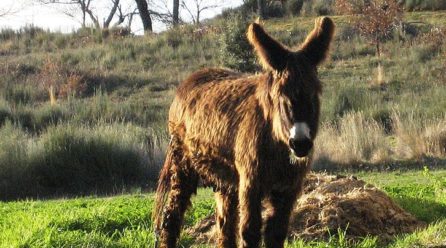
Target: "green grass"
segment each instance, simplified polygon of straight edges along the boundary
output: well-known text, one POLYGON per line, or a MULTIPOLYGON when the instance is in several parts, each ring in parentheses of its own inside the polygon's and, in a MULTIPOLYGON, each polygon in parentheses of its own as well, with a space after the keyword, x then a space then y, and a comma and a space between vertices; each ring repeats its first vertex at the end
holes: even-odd
MULTIPOLYGON (((153 204, 153 194, 134 194, 109 197, 94 197, 40 201, 21 201, 0 203, 0 241, 1 247, 153 247, 154 235, 151 226, 150 216, 153 204)), ((359 178, 376 185, 385 191, 405 209, 429 224, 427 228, 412 234, 398 236, 388 247, 422 247, 435 244, 444 244, 446 238, 446 197, 438 197, 436 190, 445 190, 445 188, 435 189, 435 180, 440 179, 444 180, 446 174, 445 170, 427 172, 419 171, 380 173, 362 173, 356 174, 359 178)), ((288 241, 287 247, 382 247, 377 241, 376 237, 366 237, 362 240, 353 242, 345 238, 345 230, 341 230, 332 234, 329 242, 305 242, 300 240, 288 241)), ((213 195, 211 189, 200 189, 193 201, 193 207, 186 213, 185 226, 191 226, 214 211, 213 195)), ((184 236, 181 242, 186 248, 193 244, 191 239, 184 236)))

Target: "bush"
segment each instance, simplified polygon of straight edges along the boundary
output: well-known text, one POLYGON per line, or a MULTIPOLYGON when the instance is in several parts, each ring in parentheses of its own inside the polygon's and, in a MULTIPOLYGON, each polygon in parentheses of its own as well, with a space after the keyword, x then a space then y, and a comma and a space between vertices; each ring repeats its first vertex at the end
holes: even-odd
POLYGON ((6 101, 1 98, 0 99, 0 127, 9 119, 11 119, 11 110, 9 105, 6 101))
POLYGON ((13 105, 19 105, 26 104, 30 103, 33 99, 32 98, 33 87, 30 85, 25 85, 21 84, 19 85, 7 85, 6 89, 3 92, 3 96, 6 101, 13 105))
POLYGON ((158 170, 153 164, 153 154, 155 139, 154 134, 145 129, 130 125, 115 124, 111 125, 102 124, 91 127, 66 124, 49 127, 45 133, 38 137, 32 137, 27 135, 20 129, 8 122, 0 131, 1 138, 0 145, 0 200, 40 196, 75 195, 93 193, 113 193, 120 192, 125 187, 144 187, 151 181, 156 181, 158 170))
POLYGON ((333 13, 332 4, 333 6, 333 0, 315 0, 314 2, 313 9, 313 13, 314 13, 319 16, 328 15, 333 13))
POLYGON ((250 72, 254 71, 259 68, 255 62, 255 57, 253 53, 253 48, 249 43, 247 39, 246 34, 248 23, 247 18, 240 15, 234 15, 227 21, 223 32, 219 41, 221 47, 219 52, 220 58, 221 63, 225 66, 239 71, 246 72, 250 72))
POLYGON ((272 1, 268 3, 266 7, 265 13, 267 17, 272 17, 274 18, 283 17, 285 12, 284 7, 280 1, 272 1))
POLYGON ((286 10, 288 14, 293 16, 297 16, 299 15, 301 11, 303 6, 304 0, 288 0, 286 3, 286 10))
POLYGON ((432 10, 445 10, 446 8, 446 1, 442 0, 401 0, 404 4, 405 9, 409 11, 432 10))
POLYGON ((0 200, 11 198, 15 196, 20 197, 25 190, 33 190, 32 185, 28 185, 29 180, 27 178, 29 174, 27 162, 28 138, 29 138, 23 130, 13 125, 11 121, 7 121, 0 129, 0 200))

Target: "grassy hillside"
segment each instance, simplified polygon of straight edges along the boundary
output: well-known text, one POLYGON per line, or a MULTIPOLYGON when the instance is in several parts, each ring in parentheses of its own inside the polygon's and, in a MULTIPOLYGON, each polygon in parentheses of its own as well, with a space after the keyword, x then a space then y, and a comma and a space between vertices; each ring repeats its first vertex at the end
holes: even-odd
MULTIPOLYGON (((153 194, 135 194, 101 198, 89 198, 63 199, 47 201, 22 201, 6 203, 0 203, 0 247, 129 247, 153 247, 154 241, 154 236, 149 216, 153 205, 153 194)), ((363 173, 358 176, 371 184, 375 184, 385 191, 405 209, 430 225, 426 228, 413 234, 396 237, 394 241, 385 247, 424 247, 444 244, 446 240, 446 199, 444 193, 446 171, 424 172, 363 173)), ((346 230, 341 230, 337 233, 332 234, 329 242, 304 242, 300 240, 289 241, 287 247, 382 247, 382 245, 377 243, 376 237, 365 237, 364 240, 353 243, 341 237, 346 230)), ((198 196, 194 198, 193 207, 187 214, 185 226, 190 226, 214 212, 214 203, 211 190, 199 190, 198 196)), ((180 243, 185 247, 190 247, 193 241, 184 235, 180 243)))
MULTIPOLYGON (((213 26, 199 29, 189 26, 143 37, 121 37, 85 29, 72 34, 49 33, 34 27, 27 27, 18 32, 4 30, 0 32, 0 139, 0 199, 55 196, 66 194, 112 193, 124 190, 150 188, 164 155, 163 151, 166 141, 166 122, 167 110, 179 82, 197 68, 222 65, 221 38, 225 31, 222 25, 229 20, 214 20, 213 26)), ((355 31, 348 16, 334 16, 337 32, 330 59, 318 71, 324 85, 322 104, 322 128, 317 142, 315 168, 323 169, 354 168, 391 168, 409 166, 445 167, 446 139, 445 34, 446 12, 417 12, 404 14, 404 30, 395 29, 395 35, 383 44, 383 55, 380 59, 375 56, 374 48, 355 31)), ((264 23, 268 32, 289 46, 300 43, 313 26, 314 17, 298 17, 285 19, 273 19, 264 23)))

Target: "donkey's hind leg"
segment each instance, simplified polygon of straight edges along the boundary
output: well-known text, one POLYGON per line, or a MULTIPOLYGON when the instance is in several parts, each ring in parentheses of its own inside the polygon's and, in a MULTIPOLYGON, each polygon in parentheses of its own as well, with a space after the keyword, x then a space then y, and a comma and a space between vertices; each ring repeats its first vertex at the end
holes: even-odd
POLYGON ((238 215, 237 211, 238 207, 238 197, 236 193, 230 190, 226 193, 218 192, 215 193, 216 205, 216 222, 218 235, 217 240, 217 247, 224 248, 234 248, 237 246, 236 235, 237 231, 238 215))
POLYGON ((187 168, 184 163, 186 161, 182 161, 183 163, 174 163, 171 168, 172 171, 170 192, 169 193, 167 206, 164 208, 163 219, 160 236, 160 248, 175 248, 180 233, 185 211, 190 205, 190 199, 192 194, 196 193, 198 178, 197 174, 193 171, 187 168))

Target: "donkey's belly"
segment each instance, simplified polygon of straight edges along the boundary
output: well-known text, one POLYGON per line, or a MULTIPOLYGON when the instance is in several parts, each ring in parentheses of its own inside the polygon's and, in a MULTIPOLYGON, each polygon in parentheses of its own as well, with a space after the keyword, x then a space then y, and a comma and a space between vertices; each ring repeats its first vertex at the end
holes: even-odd
POLYGON ((213 187, 214 191, 223 191, 232 190, 237 187, 238 183, 238 174, 232 161, 226 157, 221 155, 213 154, 211 150, 207 149, 206 151, 201 150, 190 149, 187 155, 190 161, 190 165, 193 170, 197 172, 200 177, 205 185, 213 187))

